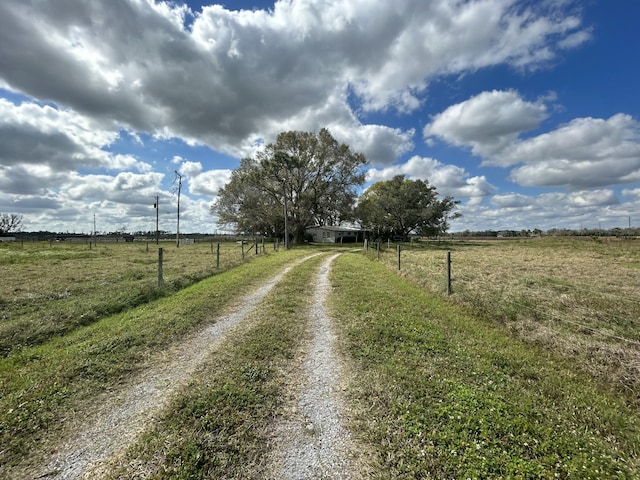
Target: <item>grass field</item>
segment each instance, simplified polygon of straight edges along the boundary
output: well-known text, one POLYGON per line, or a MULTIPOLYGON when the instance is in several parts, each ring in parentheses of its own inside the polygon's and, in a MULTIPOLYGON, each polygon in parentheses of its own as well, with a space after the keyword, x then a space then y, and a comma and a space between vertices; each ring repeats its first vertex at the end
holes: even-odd
MULTIPOLYGON (((239 295, 270 276, 288 262, 305 253, 298 250, 258 256, 255 261, 242 263, 219 274, 161 298, 133 307, 120 307, 120 312, 97 319, 88 325, 78 325, 62 334, 54 334, 34 345, 10 349, 10 353, 0 360, 0 478, 6 478, 5 470, 28 459, 37 462, 44 446, 64 436, 64 429, 74 427, 62 423, 69 413, 90 407, 98 395, 127 382, 128 378, 145 368, 154 352, 159 352, 222 310, 239 295)), ((94 298, 90 287, 77 286, 75 270, 85 271, 84 264, 91 265, 90 261, 75 263, 75 269, 68 270, 60 268, 62 252, 67 257, 82 256, 83 249, 75 245, 70 247, 59 247, 57 258, 44 262, 41 255, 34 255, 31 261, 23 260, 23 267, 40 269, 40 277, 49 278, 50 291, 72 290, 74 284, 77 305, 82 305, 84 296, 78 293, 83 287, 88 299, 94 298), (69 276, 59 275, 60 271, 68 272, 69 276)), ((124 289, 133 288, 130 283, 118 283, 118 278, 128 271, 122 264, 138 265, 147 258, 146 248, 123 244, 110 247, 111 251, 123 248, 105 260, 98 254, 100 269, 115 283, 102 286, 108 295, 99 300, 108 304, 110 291, 117 285, 124 289)), ((201 276, 212 259, 202 250, 181 249, 178 265, 190 265, 201 276)), ((34 318, 47 316, 58 300, 50 296, 34 309, 34 318)), ((170 282, 172 269, 168 268, 165 277, 170 282)), ((5 344, 10 344, 11 338, 3 338, 5 344)))
POLYGON ((640 477, 640 412, 622 396, 547 349, 514 339, 508 330, 463 306, 453 305, 443 297, 435 295, 380 264, 355 255, 343 256, 336 261, 333 277, 334 287, 332 301, 344 352, 353 373, 349 390, 354 412, 353 427, 362 442, 376 454, 376 478, 554 479, 630 479, 640 477))
MULTIPOLYGON (((446 251, 452 251, 452 301, 469 306, 475 312, 505 327, 516 337, 547 348, 564 356, 601 381, 624 393, 631 401, 640 404, 640 242, 591 239, 542 238, 538 239, 426 243, 405 246, 401 253, 401 275, 433 293, 446 296, 446 251)), ((380 260, 391 269, 397 270, 397 251, 387 250, 380 260)), ((369 258, 376 259, 378 254, 369 248, 369 258)))
POLYGON ((241 247, 234 242, 221 243, 219 264, 217 268, 217 244, 199 243, 176 248, 174 242, 163 242, 158 246, 153 243, 99 243, 91 248, 86 244, 63 242, 0 244, 0 270, 2 277, 0 284, 0 356, 6 356, 11 350, 43 343, 53 336, 67 334, 77 327, 90 324, 105 317, 171 294, 202 279, 238 265, 243 262, 241 247), (163 288, 158 288, 158 247, 163 247, 163 288))
MULTIPOLYGON (((369 478, 640 478, 640 403, 638 399, 638 361, 640 244, 542 239, 519 241, 426 244, 402 251, 402 270, 398 273, 395 253, 384 253, 379 262, 371 249, 368 257, 350 247, 333 264, 330 302, 348 372, 351 428, 371 458, 369 478), (453 252, 453 296, 446 297, 445 251, 453 252)), ((50 244, 0 246, 1 292, 0 344, 6 345, 0 365, 0 478, 30 478, 12 475, 44 461, 45 452, 68 433, 70 413, 90 409, 100 395, 120 387, 145 369, 153 355, 181 338, 292 261, 320 250, 314 246, 266 254, 242 263, 240 245, 224 245, 221 268, 217 270, 208 244, 165 249, 165 288, 157 289, 157 251, 135 244, 89 246, 50 244), (98 311, 89 322, 78 321, 85 304, 98 311), (31 337, 41 318, 48 331, 31 337), (147 289, 154 293, 146 297, 135 293, 147 289)), ((138 478, 260 478, 271 422, 282 414, 283 372, 290 376, 304 336, 304 311, 308 304, 308 286, 320 257, 295 268, 271 294, 243 330, 215 355, 140 439, 110 471, 110 478, 133 478, 143 467, 149 474, 138 478)))

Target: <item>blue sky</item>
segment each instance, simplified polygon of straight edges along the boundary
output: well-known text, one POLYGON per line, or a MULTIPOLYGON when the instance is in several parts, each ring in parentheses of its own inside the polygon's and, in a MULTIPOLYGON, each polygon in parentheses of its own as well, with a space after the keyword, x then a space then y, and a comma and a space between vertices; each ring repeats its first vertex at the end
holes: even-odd
POLYGON ((161 229, 175 232, 177 197, 176 172, 182 175, 181 232, 227 231, 232 226, 218 225, 208 209, 242 157, 250 156, 284 130, 316 131, 323 127, 368 157, 368 184, 400 174, 429 181, 442 194, 459 199, 462 217, 452 223, 452 231, 496 229, 608 228, 640 225, 640 84, 640 34, 636 33, 640 2, 628 0, 551 0, 529 1, 507 0, 430 1, 316 0, 165 3, 143 0, 45 2, 6 0, 0 3, 0 213, 22 213, 26 230, 90 232, 95 214, 98 231, 155 229, 154 198, 160 196, 161 229))

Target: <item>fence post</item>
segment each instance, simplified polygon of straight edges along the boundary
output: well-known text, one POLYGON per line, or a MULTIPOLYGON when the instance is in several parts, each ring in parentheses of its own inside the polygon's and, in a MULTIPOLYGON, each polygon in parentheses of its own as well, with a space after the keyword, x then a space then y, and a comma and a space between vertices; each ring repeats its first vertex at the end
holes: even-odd
POLYGON ((158 287, 162 287, 163 283, 163 248, 159 248, 158 251, 158 287))
POLYGON ((244 244, 244 240, 241 240, 242 259, 244 260, 245 256, 244 244))
POLYGON ((216 260, 216 268, 219 268, 220 260, 220 242, 217 243, 216 260))
POLYGON ((380 260, 380 242, 379 240, 376 244, 377 252, 377 260, 380 260))
POLYGON ((447 251, 447 294, 451 296, 452 290, 451 269, 451 251, 447 251))
POLYGON ((257 257, 258 253, 258 242, 257 238, 258 237, 254 238, 254 242, 255 254, 257 257))
POLYGON ((398 243, 397 248, 397 252, 398 266, 398 270, 401 270, 401 247, 398 243))
POLYGON ((368 244, 367 239, 364 239, 364 253, 367 254, 368 252, 368 244))

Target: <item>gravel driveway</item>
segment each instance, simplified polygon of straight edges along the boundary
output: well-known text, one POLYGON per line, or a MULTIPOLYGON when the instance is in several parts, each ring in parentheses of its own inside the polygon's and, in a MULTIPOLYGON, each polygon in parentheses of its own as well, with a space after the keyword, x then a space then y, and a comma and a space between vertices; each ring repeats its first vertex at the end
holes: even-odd
MULTIPOLYGON (((122 452, 135 441, 144 428, 146 421, 162 410, 173 394, 186 384, 196 370, 221 343, 230 329, 241 323, 272 289, 295 265, 292 265, 241 300, 233 311, 216 322, 193 334, 164 354, 163 360, 147 371, 130 387, 115 394, 106 395, 97 402, 100 407, 87 418, 82 428, 54 454, 49 463, 35 478, 65 480, 81 478, 100 478, 100 465, 110 457, 122 452)), ((317 274, 313 291, 313 302, 309 312, 309 318, 312 335, 294 388, 298 406, 291 418, 276 427, 271 461, 274 478, 287 479, 348 479, 355 478, 350 435, 343 425, 340 396, 341 372, 334 350, 334 339, 325 303, 329 287, 328 272, 335 255, 323 262, 317 274)))
POLYGON ((356 478, 355 451, 349 432, 345 429, 342 414, 344 408, 341 399, 341 368, 335 352, 335 337, 332 331, 330 317, 325 303, 330 287, 328 275, 331 262, 339 255, 334 255, 325 261, 319 269, 313 291, 313 302, 309 312, 312 337, 307 347, 300 374, 295 385, 295 395, 298 404, 291 418, 276 427, 275 442, 272 461, 275 479, 299 480, 304 479, 349 479, 356 478))

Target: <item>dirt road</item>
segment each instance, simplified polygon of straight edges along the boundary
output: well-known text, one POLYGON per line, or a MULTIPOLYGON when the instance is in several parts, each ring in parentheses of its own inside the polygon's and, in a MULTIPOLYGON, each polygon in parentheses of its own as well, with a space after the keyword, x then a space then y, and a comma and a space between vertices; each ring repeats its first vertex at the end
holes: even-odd
MULTIPOLYGON (((247 297, 241 299, 231 312, 172 348, 150 369, 146 371, 127 388, 98 400, 99 410, 90 415, 72 439, 61 446, 42 471, 32 477, 65 480, 81 478, 100 478, 100 466, 111 457, 122 452, 138 438, 148 420, 162 411, 176 392, 187 383, 195 371, 221 344, 230 330, 241 324, 289 271, 297 265, 286 268, 247 297)), ((329 287, 328 272, 335 255, 323 262, 317 274, 313 290, 313 302, 308 318, 313 334, 306 351, 302 371, 295 385, 299 406, 296 415, 276 427, 271 463, 275 478, 305 479, 328 478, 354 478, 350 458, 351 440, 341 418, 342 405, 340 399, 341 371, 334 349, 334 338, 325 302, 329 287)))
POLYGON ((326 299, 330 286, 328 277, 330 264, 337 255, 334 255, 323 263, 317 274, 313 296, 313 302, 309 314, 312 332, 312 338, 306 349, 306 356, 303 362, 302 371, 296 386, 298 403, 297 413, 277 428, 276 448, 274 452, 275 478, 284 479, 346 479, 355 478, 354 448, 349 432, 345 429, 342 417, 343 407, 340 396, 342 380, 341 369, 335 350, 335 337, 332 332, 330 319, 326 306, 326 299))

